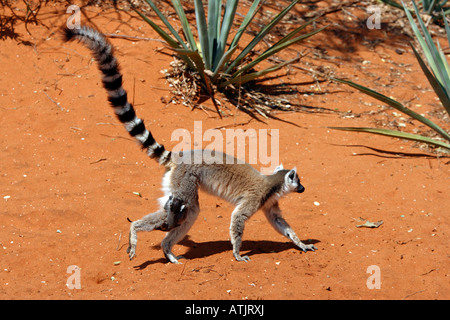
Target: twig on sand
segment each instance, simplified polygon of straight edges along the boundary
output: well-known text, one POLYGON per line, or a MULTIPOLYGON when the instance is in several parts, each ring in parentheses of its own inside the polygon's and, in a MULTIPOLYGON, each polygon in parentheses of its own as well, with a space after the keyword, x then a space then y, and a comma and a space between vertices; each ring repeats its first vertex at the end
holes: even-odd
POLYGON ((47 96, 50 101, 51 101, 60 108, 61 111, 64 111, 64 108, 59 104, 61 103, 58 103, 54 100, 44 91, 43 91, 46 96, 47 96))
POLYGON ((120 247, 120 243, 122 234, 120 231, 118 242, 118 244, 116 248, 116 251, 118 251, 120 247))
POLYGON ((408 298, 413 295, 417 294, 418 293, 424 292, 426 290, 419 290, 421 291, 417 291, 408 295, 406 295, 406 296, 401 299, 404 300, 408 298))

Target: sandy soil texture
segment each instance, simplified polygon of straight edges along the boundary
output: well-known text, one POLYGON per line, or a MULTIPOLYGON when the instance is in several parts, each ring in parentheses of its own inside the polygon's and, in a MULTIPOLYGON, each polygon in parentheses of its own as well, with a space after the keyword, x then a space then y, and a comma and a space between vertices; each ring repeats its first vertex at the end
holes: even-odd
MULTIPOLYGON (((247 222, 243 239, 242 253, 250 256, 251 262, 235 262, 228 235, 232 205, 202 192, 200 196, 201 214, 187 237, 174 247, 174 252, 187 258, 180 266, 168 263, 159 247, 164 232, 140 233, 136 259, 129 261, 126 252, 129 222, 157 209, 163 169, 145 155, 117 121, 108 105, 97 68, 88 50, 76 43, 64 44, 58 32, 68 18, 65 3, 51 2, 42 5, 37 15, 38 24, 17 19, 26 15, 25 5, 19 1, 1 9, 0 56, 0 299, 450 299, 449 256, 449 159, 431 154, 418 148, 411 142, 371 135, 329 130, 328 126, 374 126, 382 122, 400 124, 403 131, 426 130, 423 126, 390 109, 382 109, 380 103, 345 86, 325 81, 318 82, 309 74, 295 67, 284 69, 263 84, 291 88, 289 97, 293 105, 302 105, 294 112, 276 112, 276 119, 253 120, 246 114, 229 104, 226 117, 220 120, 209 101, 202 102, 204 110, 170 102, 173 95, 162 70, 171 68, 172 54, 161 42, 119 38, 112 38, 131 100, 157 140, 170 150, 180 142, 171 140, 174 129, 185 128, 191 133, 194 147, 194 121, 201 121, 202 131, 217 128, 225 135, 227 129, 279 130, 279 160, 287 169, 296 166, 307 192, 287 196, 280 203, 284 216, 302 240, 314 243, 318 251, 303 253, 271 227, 260 211, 247 222), (361 218, 384 223, 378 228, 358 228, 361 218), (70 289, 71 279, 78 273, 81 289, 70 289), (372 275, 381 281, 380 289, 372 288, 372 275)), ((449 121, 435 113, 438 103, 408 45, 409 38, 383 22, 381 30, 368 30, 364 24, 368 16, 363 7, 351 6, 325 15, 319 24, 336 23, 332 27, 285 53, 286 57, 296 56, 295 50, 310 52, 297 66, 327 71, 372 87, 409 105, 448 129, 449 121)), ((104 33, 157 39, 157 34, 135 14, 106 7, 88 6, 83 8, 82 23, 92 22, 104 33)), ((314 10, 326 9, 334 1, 318 1, 314 10)), ((308 5, 298 5, 298 15, 312 11, 308 5)))

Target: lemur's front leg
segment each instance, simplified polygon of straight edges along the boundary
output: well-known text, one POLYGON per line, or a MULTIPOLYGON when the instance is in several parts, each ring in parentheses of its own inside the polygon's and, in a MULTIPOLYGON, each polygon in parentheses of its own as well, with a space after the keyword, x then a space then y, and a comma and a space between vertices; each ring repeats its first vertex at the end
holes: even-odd
POLYGON ((305 252, 309 250, 313 251, 318 249, 312 244, 306 244, 302 243, 296 234, 286 221, 281 215, 281 211, 277 202, 273 206, 266 208, 262 208, 265 214, 270 223, 274 228, 276 230, 281 234, 288 238, 295 244, 303 251, 305 252))
POLYGON ((244 229, 245 223, 258 209, 258 202, 252 201, 247 201, 236 206, 231 216, 230 233, 231 242, 233 247, 233 255, 237 261, 250 261, 250 258, 247 256, 240 256, 240 250, 242 242, 242 237, 244 229))

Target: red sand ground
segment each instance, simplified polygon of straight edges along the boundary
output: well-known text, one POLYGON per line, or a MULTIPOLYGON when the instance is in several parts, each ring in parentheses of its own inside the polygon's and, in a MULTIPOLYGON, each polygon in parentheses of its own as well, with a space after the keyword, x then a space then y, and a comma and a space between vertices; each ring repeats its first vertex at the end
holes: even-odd
MULTIPOLYGON (((326 126, 374 126, 373 115, 345 118, 336 114, 301 112, 276 114, 280 118, 299 125, 268 119, 266 124, 250 121, 249 116, 232 108, 233 115, 220 120, 214 113, 161 102, 172 98, 161 70, 168 68, 172 57, 154 50, 163 47, 160 42, 113 39, 128 90, 138 112, 160 142, 170 149, 177 145, 170 138, 174 128, 185 128, 192 132, 195 120, 202 121, 203 130, 228 125, 232 128, 279 129, 280 160, 286 168, 296 166, 307 192, 288 196, 280 202, 284 216, 302 240, 312 239, 319 250, 305 254, 272 229, 260 211, 246 223, 242 251, 253 259, 247 263, 233 261, 228 230, 232 206, 217 198, 201 193, 201 214, 186 238, 173 251, 186 257, 182 265, 168 264, 159 246, 163 232, 140 233, 136 259, 129 261, 126 252, 129 224, 125 218, 135 220, 156 209, 163 169, 147 157, 126 134, 108 106, 97 68, 88 51, 79 44, 62 44, 58 31, 68 17, 64 7, 50 2, 39 11, 39 25, 27 23, 28 33, 23 22, 16 21, 13 31, 2 31, 0 46, 0 186, 0 299, 449 299, 449 159, 428 157, 410 142, 370 135, 333 131, 326 126), (81 289, 69 289, 67 268, 73 265, 80 267, 81 289), (368 289, 368 266, 379 266, 381 289, 368 289), (377 229, 357 228, 360 217, 373 221, 383 220, 384 224, 377 229), (407 154, 401 157, 372 150, 367 147, 407 154)), ((436 101, 408 46, 406 37, 393 37, 384 30, 367 31, 351 14, 366 17, 362 9, 351 8, 326 16, 343 22, 295 48, 299 50, 321 47, 333 60, 310 59, 314 64, 333 67, 337 75, 355 80, 416 106, 420 113, 430 110, 436 101), (405 54, 396 53, 395 48, 404 48, 405 54)), ((379 103, 342 85, 322 82, 320 86, 328 94, 322 94, 311 77, 295 68, 290 75, 271 80, 270 84, 288 83, 299 91, 292 101, 306 105, 359 113, 378 109, 379 103)), ((156 34, 142 21, 125 13, 91 6, 85 8, 82 23, 89 17, 104 32, 157 38, 156 34)), ((22 1, 11 6, 19 17, 26 15, 22 1)), ((406 122, 406 130, 422 127, 417 122, 406 122)), ((3 8, 3 15, 11 16, 9 9, 3 8)), ((432 118, 448 128, 448 123, 432 118)), ((320 5, 325 8, 329 1, 321 1, 320 5)), ((299 14, 307 10, 299 5, 299 14)), ((387 114, 395 120, 392 109, 387 114)))

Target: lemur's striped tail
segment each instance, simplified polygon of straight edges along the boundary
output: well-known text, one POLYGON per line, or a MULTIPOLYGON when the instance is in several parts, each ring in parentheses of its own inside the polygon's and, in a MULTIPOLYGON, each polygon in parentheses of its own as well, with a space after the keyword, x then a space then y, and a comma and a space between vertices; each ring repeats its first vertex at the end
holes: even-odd
POLYGON ((137 140, 143 149, 147 149, 147 152, 150 157, 156 159, 161 165, 170 166, 171 162, 171 152, 166 150, 163 145, 158 144, 155 140, 150 131, 147 130, 142 120, 136 116, 135 111, 131 103, 128 102, 126 92, 122 86, 122 74, 120 73, 118 63, 113 53, 113 48, 109 41, 98 31, 89 27, 83 26, 75 29, 64 28, 64 41, 71 41, 76 39, 84 43, 92 52, 98 64, 98 68, 102 73, 102 79, 103 85, 108 94, 108 99, 112 106, 117 117, 124 125, 129 134, 137 140))

